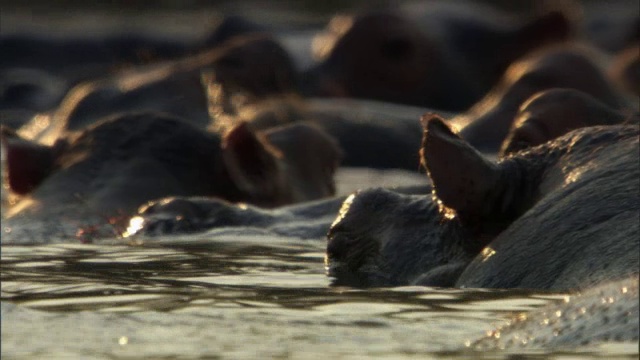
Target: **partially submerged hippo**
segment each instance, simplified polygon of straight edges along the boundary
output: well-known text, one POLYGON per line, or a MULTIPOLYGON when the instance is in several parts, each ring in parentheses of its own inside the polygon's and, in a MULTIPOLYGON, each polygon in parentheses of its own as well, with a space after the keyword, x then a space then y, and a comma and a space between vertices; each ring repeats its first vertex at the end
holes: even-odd
POLYGON ((513 123, 501 147, 499 156, 503 156, 523 149, 541 144, 558 137, 574 129, 599 125, 613 125, 628 122, 640 123, 640 113, 629 115, 610 107, 585 93, 572 89, 557 88, 540 92, 534 95, 523 103, 517 113, 513 123))
POLYGON ((636 44, 627 48, 616 55, 609 69, 609 74, 614 82, 623 90, 636 97, 640 96, 640 45, 636 44))
POLYGON ((556 140, 504 159, 498 163, 489 162, 475 149, 450 130, 440 118, 432 117, 425 120, 425 134, 421 153, 433 185, 433 197, 407 196, 380 189, 363 190, 346 201, 329 233, 326 258, 329 274, 335 277, 337 283, 364 286, 418 284, 434 286, 557 289, 581 288, 597 282, 619 279, 639 272, 639 235, 640 191, 638 159, 638 125, 626 125, 584 128, 570 133, 556 140))
POLYGON ((309 125, 295 124, 257 134, 241 123, 222 138, 216 134, 207 133, 178 118, 158 113, 128 113, 107 118, 81 131, 67 134, 50 146, 36 144, 4 132, 4 144, 6 148, 8 185, 16 193, 24 196, 4 214, 9 218, 40 219, 128 217, 141 205, 152 200, 169 196, 211 196, 234 202, 246 202, 268 207, 332 196, 335 191, 333 176, 342 155, 334 140, 320 130, 309 125))
POLYGON ((279 93, 292 89, 296 86, 293 66, 286 52, 273 40, 265 34, 255 34, 232 38, 220 46, 209 51, 178 60, 156 64, 122 73, 118 75, 78 85, 69 92, 56 111, 50 117, 50 126, 42 127, 37 124, 40 119, 36 119, 19 130, 22 136, 49 144, 65 131, 80 129, 107 115, 128 111, 162 111, 184 118, 203 128, 211 122, 208 96, 203 85, 202 72, 207 71, 209 81, 214 75, 218 82, 226 86, 233 86, 254 97, 260 97, 270 93, 279 93), (263 62, 269 62, 269 66, 258 66, 257 59, 263 62))
MULTIPOLYGON (((0 61, 0 121, 4 124, 16 129, 26 122, 38 112, 46 112, 54 110, 69 90, 80 83, 115 76, 125 71, 166 61, 189 57, 221 45, 231 38, 248 34, 265 33, 265 29, 239 16, 230 16, 223 19, 213 31, 204 39, 178 39, 170 36, 150 35, 136 32, 111 34, 70 36, 60 37, 48 35, 24 33, 0 35, 0 51, 3 55, 0 61)), ((78 98, 91 86, 87 85, 75 91, 73 97, 78 98)), ((157 89, 159 102, 172 102, 171 96, 165 94, 166 99, 162 99, 162 92, 157 89)), ((110 94, 102 93, 101 97, 106 97, 110 94)), ((180 94, 176 93, 172 96, 180 98, 180 94)), ((273 56, 267 53, 263 56, 273 56)))
POLYGON ((487 20, 482 13, 464 12, 459 20, 455 14, 462 8, 454 6, 451 11, 437 12, 420 20, 420 24, 399 13, 387 12, 372 13, 355 16, 337 16, 332 19, 323 35, 313 41, 322 62, 306 74, 307 88, 309 95, 364 98, 454 111, 465 109, 479 99, 498 79, 509 64, 534 48, 552 42, 562 41, 569 37, 570 27, 568 21, 562 14, 555 12, 543 15, 529 23, 517 22, 503 14, 505 18, 487 20))
POLYGON ((14 33, 0 35, 0 53, 4 54, 0 60, 0 69, 25 68, 47 72, 53 75, 65 79, 72 85, 80 81, 106 75, 120 68, 185 57, 218 46, 235 36, 264 32, 264 28, 239 16, 228 16, 219 21, 203 39, 188 39, 137 32, 115 32, 97 35, 91 35, 57 36, 50 34, 14 33))
POLYGON ((553 88, 571 88, 584 92, 614 109, 621 109, 624 105, 624 101, 608 81, 599 61, 601 55, 596 50, 576 44, 564 44, 540 49, 515 62, 508 68, 500 82, 485 97, 464 113, 451 120, 461 129, 461 136, 475 147, 484 152, 493 153, 498 151, 522 103, 537 92, 553 88))
POLYGON ((488 332, 484 338, 469 342, 468 347, 479 351, 496 350, 518 351, 550 349, 574 351, 578 348, 585 351, 584 346, 594 346, 609 342, 636 342, 636 348, 639 338, 639 293, 638 288, 639 280, 637 276, 613 282, 606 282, 588 289, 581 293, 567 295, 560 301, 531 312, 517 314, 495 329, 488 332))
POLYGON ((223 133, 242 121, 248 122, 251 128, 260 131, 284 124, 299 122, 310 123, 322 129, 337 140, 344 152, 343 166, 383 169, 395 168, 418 172, 419 166, 418 150, 421 140, 421 127, 415 119, 429 109, 382 102, 350 99, 304 99, 293 96, 287 96, 269 99, 239 108, 238 114, 231 116, 216 116, 216 122, 212 124, 212 130, 223 133))

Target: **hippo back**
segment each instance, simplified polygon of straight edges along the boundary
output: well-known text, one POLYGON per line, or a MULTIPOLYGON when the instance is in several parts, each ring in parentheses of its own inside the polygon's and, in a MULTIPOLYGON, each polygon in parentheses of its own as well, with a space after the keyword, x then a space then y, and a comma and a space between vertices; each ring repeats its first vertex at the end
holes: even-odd
POLYGON ((638 138, 638 126, 593 127, 575 131, 553 142, 533 149, 505 161, 526 161, 545 163, 534 199, 534 205, 487 246, 466 269, 458 280, 457 285, 462 287, 529 288, 561 289, 582 288, 602 281, 619 279, 638 272, 640 233, 639 229, 640 205, 638 198, 640 191, 640 176, 638 138))

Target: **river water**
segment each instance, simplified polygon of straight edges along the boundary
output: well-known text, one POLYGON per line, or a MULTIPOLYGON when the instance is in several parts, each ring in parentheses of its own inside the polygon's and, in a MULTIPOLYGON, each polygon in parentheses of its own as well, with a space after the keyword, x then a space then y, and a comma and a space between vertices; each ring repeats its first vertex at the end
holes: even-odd
MULTIPOLYGON (((218 231, 204 234, 164 238, 107 239, 85 244, 70 236, 61 243, 46 245, 3 245, 1 251, 1 283, 2 359, 105 359, 126 358, 185 359, 190 358, 252 359, 269 358, 296 359, 433 358, 450 359, 473 358, 546 358, 569 359, 598 358, 637 358, 637 344, 618 344, 560 352, 530 351, 520 354, 498 351, 487 353, 472 352, 469 344, 519 312, 528 311, 563 298, 563 294, 511 291, 413 287, 358 289, 332 286, 323 264, 325 241, 259 234, 218 231)), ((3 31, 30 28, 43 32, 62 24, 83 26, 106 23, 103 14, 81 18, 88 21, 67 22, 65 17, 21 9, 13 14, 3 13, 3 31)), ((375 185, 412 185, 420 181, 395 174, 388 178, 377 172, 375 185)), ((367 186, 367 178, 350 172, 351 187, 340 182, 342 194, 354 190, 353 185, 367 186)), ((209 20, 207 14, 194 12, 193 16, 200 15, 201 24, 209 20)), ((296 36, 284 39, 295 45, 296 36)), ((307 61, 303 51, 298 63, 307 61)), ((176 20, 173 28, 183 31, 176 20)), ((193 25, 194 17, 188 17, 188 25, 193 25)), ((2 233, 13 230, 2 227, 2 233)))
POLYGON ((619 344, 561 352, 526 351, 516 356, 514 352, 475 353, 468 345, 515 315, 564 298, 563 294, 541 293, 518 290, 440 289, 421 287, 358 289, 332 286, 323 264, 325 241, 247 232, 240 229, 218 229, 203 234, 157 238, 136 237, 107 239, 84 245, 72 237, 65 243, 42 245, 3 245, 1 255, 1 281, 2 357, 11 359, 130 358, 316 359, 326 357, 341 359, 374 358, 524 358, 551 358, 566 359, 589 358, 637 358, 637 344, 619 344))

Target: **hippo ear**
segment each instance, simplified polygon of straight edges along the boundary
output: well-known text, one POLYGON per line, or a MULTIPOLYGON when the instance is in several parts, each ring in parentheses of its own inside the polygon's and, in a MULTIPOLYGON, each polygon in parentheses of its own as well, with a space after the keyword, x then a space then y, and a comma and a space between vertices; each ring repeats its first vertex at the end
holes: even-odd
POLYGON ((15 132, 3 127, 1 133, 1 140, 6 152, 6 160, 9 186, 13 192, 21 195, 28 194, 42 182, 51 172, 54 162, 54 152, 51 147, 41 145, 21 138, 15 132))
POLYGON ((282 155, 276 150, 271 147, 251 130, 246 122, 242 122, 227 133, 224 138, 222 146, 222 157, 227 170, 231 178, 237 187, 242 191, 252 196, 263 197, 273 195, 277 192, 278 182, 280 175, 280 169, 278 165, 278 159, 282 155))
POLYGON ((433 185, 435 195, 447 208, 455 210, 458 215, 466 219, 477 219, 483 216, 484 209, 490 208, 486 203, 492 190, 499 180, 499 167, 487 160, 474 148, 450 129, 443 119, 436 115, 428 114, 422 117, 424 130, 422 147, 420 151, 421 161, 426 168, 433 185))

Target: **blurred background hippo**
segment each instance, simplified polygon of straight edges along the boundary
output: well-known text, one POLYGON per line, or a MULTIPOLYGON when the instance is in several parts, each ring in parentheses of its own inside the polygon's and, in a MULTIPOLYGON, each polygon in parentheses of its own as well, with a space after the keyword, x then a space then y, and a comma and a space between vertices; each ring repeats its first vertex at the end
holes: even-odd
POLYGON ((318 66, 305 74, 310 95, 365 98, 430 107, 443 110, 456 111, 464 110, 480 98, 498 79, 510 63, 533 49, 546 44, 567 40, 572 33, 570 21, 561 12, 551 12, 527 21, 492 7, 475 2, 428 2, 417 11, 409 5, 404 14, 402 9, 350 16, 337 16, 332 19, 323 35, 314 40, 315 56, 322 60, 318 66))
POLYGON ((2 123, 16 128, 37 112, 52 111, 60 102, 69 89, 82 82, 116 75, 125 70, 130 70, 143 65, 148 65, 191 56, 215 48, 233 37, 253 33, 263 32, 264 28, 239 16, 228 16, 215 23, 212 18, 211 31, 202 37, 192 38, 176 36, 163 36, 126 30, 115 33, 94 34, 90 32, 82 35, 75 34, 65 36, 25 32, 21 33, 3 33, 0 37, 0 53, 4 54, 0 62, 0 110, 2 114, 2 123))
POLYGON ((619 52, 615 57, 609 69, 609 73, 613 81, 624 91, 628 92, 631 96, 635 96, 636 100, 640 93, 640 39, 639 42, 619 52))
POLYGON ((416 284, 436 286, 556 289, 561 290, 582 288, 598 282, 618 279, 638 273, 639 211, 638 125, 592 127, 572 132, 556 140, 509 157, 496 164, 488 161, 475 149, 448 128, 441 119, 435 117, 426 119, 422 156, 433 185, 433 197, 400 195, 389 191, 374 189, 355 194, 346 201, 328 236, 327 267, 338 284, 377 286, 416 284))
POLYGON ((461 130, 461 136, 475 147, 486 153, 494 153, 498 151, 521 105, 537 92, 553 88, 569 88, 578 90, 589 95, 613 109, 622 110, 633 105, 626 102, 624 98, 607 78, 603 64, 603 55, 595 49, 576 44, 564 44, 540 49, 511 64, 498 84, 470 109, 450 120, 461 130))
POLYGON ((62 218, 72 218, 78 221, 97 221, 112 218, 124 221, 140 206, 152 200, 169 196, 211 196, 234 202, 246 202, 268 207, 323 198, 336 193, 333 176, 341 158, 341 151, 333 139, 317 128, 303 124, 294 124, 258 134, 250 130, 246 124, 240 124, 223 137, 202 131, 182 119, 159 113, 128 113, 106 118, 81 131, 69 133, 58 139, 51 147, 25 140, 7 131, 3 132, 3 144, 6 148, 8 184, 14 193, 20 196, 6 214, 7 218, 40 219, 57 222, 62 218))
POLYGON ((612 125, 626 123, 640 123, 640 112, 629 114, 612 108, 585 93, 574 89, 556 88, 544 91, 535 94, 522 104, 515 117, 508 134, 502 144, 499 155, 503 156, 530 147, 535 146, 556 138, 574 129, 598 125, 612 125))
POLYGON ((274 40, 263 34, 254 34, 234 37, 212 50, 176 60, 158 63, 122 72, 116 75, 79 84, 69 91, 58 107, 50 114, 34 118, 19 131, 23 136, 50 144, 61 132, 81 129, 108 115, 126 111, 163 111, 188 120, 202 128, 206 127, 211 122, 210 103, 206 90, 215 76, 215 83, 227 89, 232 87, 245 94, 249 101, 275 93, 284 93, 294 90, 296 83, 294 69, 288 54, 274 40), (49 119, 50 125, 46 127, 39 126, 38 122, 45 116, 49 119), (255 63, 258 57, 262 62, 260 66, 255 63), (203 72, 207 72, 207 77, 203 79, 203 72))

